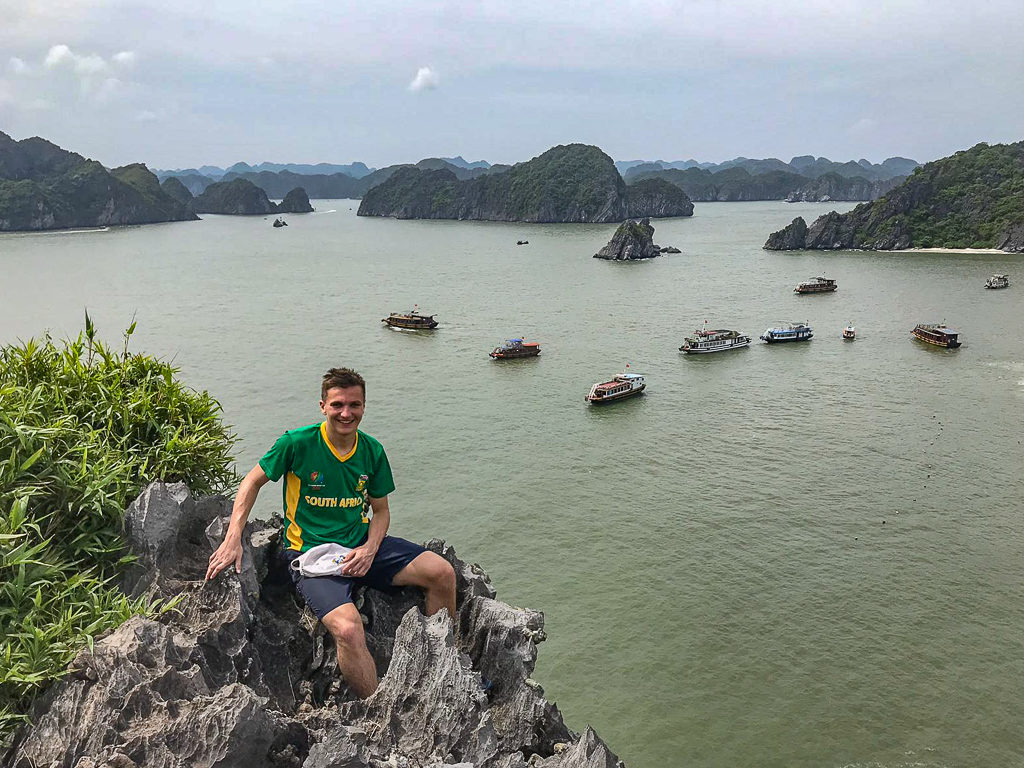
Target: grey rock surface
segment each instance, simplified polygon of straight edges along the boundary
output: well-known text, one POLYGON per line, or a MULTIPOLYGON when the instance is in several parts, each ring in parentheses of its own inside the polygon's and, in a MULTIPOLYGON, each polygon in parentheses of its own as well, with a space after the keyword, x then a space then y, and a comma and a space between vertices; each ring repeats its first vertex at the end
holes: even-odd
POLYGON ((1024 222, 1010 227, 999 236, 996 247, 1007 252, 1024 253, 1024 222))
POLYGON ((647 217, 640 220, 628 220, 619 225, 611 240, 593 257, 609 260, 636 260, 657 257, 661 251, 660 247, 653 243, 654 228, 647 217))
POLYGON ((241 573, 230 569, 211 582, 203 582, 209 555, 224 533, 231 504, 222 497, 194 498, 185 485, 154 483, 126 511, 126 535, 139 562, 123 583, 129 592, 177 602, 155 618, 135 617, 79 653, 66 677, 37 702, 33 720, 0 763, 7 768, 100 768, 240 766, 247 768, 423 768, 446 765, 468 768, 618 768, 622 764, 589 727, 581 738, 569 730, 532 676, 539 643, 545 639, 543 614, 499 603, 489 578, 479 567, 463 562, 445 542, 433 539, 426 546, 451 562, 456 571, 458 622, 443 613, 425 617, 419 590, 356 590, 356 603, 366 619, 367 643, 381 676, 378 690, 363 702, 353 696, 337 672, 332 640, 296 598, 279 557, 280 521, 252 521, 247 527, 241 573))
POLYGON ((763 248, 769 250, 800 250, 806 248, 807 225, 802 217, 797 217, 783 229, 771 234, 763 248))

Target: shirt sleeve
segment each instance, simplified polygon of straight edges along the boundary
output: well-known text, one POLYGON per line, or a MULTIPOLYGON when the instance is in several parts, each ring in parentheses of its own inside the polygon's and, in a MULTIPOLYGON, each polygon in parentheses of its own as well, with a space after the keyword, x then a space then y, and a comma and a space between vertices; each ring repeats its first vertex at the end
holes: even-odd
POLYGON ((388 495, 395 490, 395 486, 389 462, 383 447, 381 445, 372 474, 367 485, 367 492, 370 497, 375 498, 381 498, 388 495))
POLYGON ((258 462, 270 481, 276 481, 292 467, 294 459, 294 447, 287 431, 277 440, 273 446, 258 462))

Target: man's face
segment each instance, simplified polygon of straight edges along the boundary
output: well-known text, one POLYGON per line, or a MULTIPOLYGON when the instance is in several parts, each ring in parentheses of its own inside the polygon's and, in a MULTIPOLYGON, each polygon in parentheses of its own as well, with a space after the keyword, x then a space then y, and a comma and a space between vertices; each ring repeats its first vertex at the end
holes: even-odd
POLYGON ((363 416, 365 404, 363 390, 359 385, 348 387, 336 387, 328 390, 326 399, 320 402, 321 411, 325 416, 332 431, 336 434, 347 437, 355 433, 363 416))

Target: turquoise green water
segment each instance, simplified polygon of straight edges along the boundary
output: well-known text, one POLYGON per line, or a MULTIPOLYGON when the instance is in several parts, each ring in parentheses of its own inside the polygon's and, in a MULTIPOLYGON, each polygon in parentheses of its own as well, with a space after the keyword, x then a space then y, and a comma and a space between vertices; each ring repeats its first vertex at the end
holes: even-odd
MULTIPOLYGON (((284 429, 317 420, 318 376, 333 364, 355 366, 370 382, 364 428, 385 442, 396 474, 393 532, 418 540, 438 535, 489 570, 503 600, 545 611, 549 634, 535 675, 577 731, 590 723, 630 766, 1024 765, 1024 504, 1022 497, 1024 386, 1024 276, 1010 255, 770 253, 760 249, 767 235, 799 213, 810 219, 825 209, 806 203, 698 204, 694 218, 654 222, 657 242, 684 252, 639 264, 608 263, 590 258, 615 230, 611 225, 531 225, 358 219, 348 201, 317 201, 322 213, 288 217, 290 227, 274 231, 263 218, 208 217, 202 221, 86 234, 0 235, 0 339, 78 332, 84 306, 112 340, 138 315, 134 348, 173 358, 191 384, 215 393, 240 436, 240 467, 245 472, 284 429), (720 355, 683 357, 676 348, 703 320, 757 336, 770 324, 807 320, 817 335, 807 344, 753 347, 720 355), (628 364, 649 379, 645 396, 598 410, 582 401, 591 384, 628 364), (379 318, 417 303, 443 323, 430 335, 384 330, 379 318), (947 352, 910 340, 915 323, 944 321, 962 330, 963 348, 947 352), (525 334, 544 343, 540 358, 500 363, 486 355, 504 337, 525 334), (795 283, 823 273, 840 281, 835 295, 795 296, 795 283), (1011 273, 1011 289, 986 292, 983 280, 993 272, 1011 273), (860 334, 853 344, 838 338, 851 320, 860 334)), ((269 487, 259 511, 276 510, 278 489, 269 487)))

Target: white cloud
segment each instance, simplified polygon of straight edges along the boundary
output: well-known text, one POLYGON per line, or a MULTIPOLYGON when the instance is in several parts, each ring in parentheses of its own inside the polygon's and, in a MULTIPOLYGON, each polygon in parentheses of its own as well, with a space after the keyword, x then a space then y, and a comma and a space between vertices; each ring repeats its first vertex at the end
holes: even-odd
POLYGON ((44 60, 44 66, 51 69, 67 65, 71 66, 77 74, 87 77, 104 73, 110 68, 107 62, 97 54, 80 55, 73 52, 69 46, 62 44, 51 46, 44 60))
POLYGON ((131 51, 122 51, 115 54, 112 59, 116 64, 127 67, 134 65, 136 58, 136 54, 131 51))
POLYGON ((70 49, 67 45, 59 44, 50 48, 44 61, 44 65, 48 68, 53 68, 62 64, 66 61, 73 61, 74 57, 70 49))
POLYGON ((151 122, 159 120, 159 116, 156 112, 149 110, 142 110, 133 115, 133 120, 141 122, 151 122))
POLYGON ((75 56, 74 61, 75 71, 80 74, 85 75, 91 75, 103 73, 108 69, 108 64, 98 55, 92 54, 85 56, 75 56))
POLYGON ((416 75, 408 87, 410 91, 415 92, 436 89, 439 84, 439 75, 430 67, 420 67, 417 72, 416 75))
POLYGON ((20 74, 29 71, 29 65, 23 60, 17 57, 12 56, 9 60, 8 65, 8 69, 15 74, 20 74))

